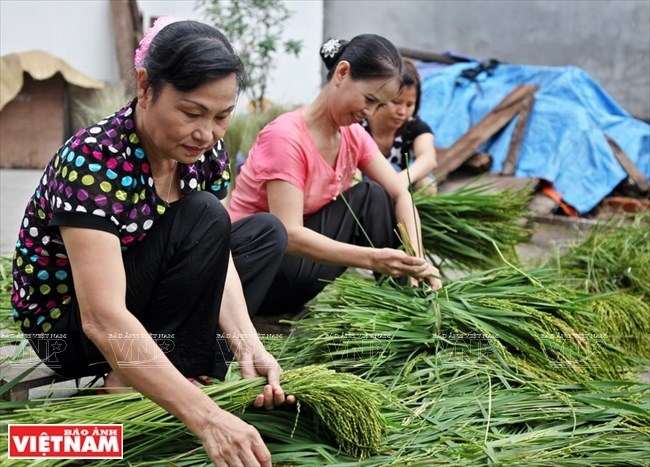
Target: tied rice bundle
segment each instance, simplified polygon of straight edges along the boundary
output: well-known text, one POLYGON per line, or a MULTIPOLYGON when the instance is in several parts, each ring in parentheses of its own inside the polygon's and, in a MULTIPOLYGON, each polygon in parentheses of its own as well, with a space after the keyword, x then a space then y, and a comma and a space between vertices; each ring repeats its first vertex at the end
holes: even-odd
POLYGON ((503 264, 502 255, 511 260, 517 260, 516 245, 530 240, 533 231, 522 221, 528 214, 528 205, 532 197, 532 189, 509 189, 496 193, 488 193, 489 185, 478 185, 461 188, 451 193, 443 193, 435 195, 427 195, 421 192, 414 193, 413 198, 421 220, 422 242, 425 250, 431 259, 443 270, 449 267, 464 270, 470 270, 495 267, 503 264))
POLYGON ((360 460, 378 452, 382 445, 383 438, 387 430, 386 423, 380 412, 381 408, 386 397, 381 386, 366 381, 351 374, 339 373, 318 366, 310 366, 286 371, 283 375, 283 387, 292 394, 299 395, 301 401, 313 411, 334 436, 336 443, 344 451, 360 460))
MULTIPOLYGON (((297 428, 319 433, 322 441, 334 441, 340 450, 358 459, 362 459, 377 453, 382 447, 383 437, 387 430, 386 423, 379 410, 387 396, 383 387, 350 374, 340 374, 320 366, 311 366, 284 371, 280 379, 286 393, 295 395, 299 401, 298 412, 288 418, 286 409, 274 411, 252 411, 251 423, 260 423, 257 427, 263 434, 273 437, 279 423, 285 428, 280 430, 281 440, 290 443, 297 428), (308 411, 307 424, 300 422, 302 411, 308 411)), ((0 419, 5 427, 10 423, 119 423, 124 424, 124 459, 128 462, 142 461, 148 458, 177 455, 197 448, 198 440, 189 433, 183 424, 159 406, 137 392, 122 394, 88 395, 57 399, 32 400, 23 408, 0 414, 0 419)), ((265 378, 258 377, 227 381, 204 387, 205 392, 222 408, 235 414, 245 416, 256 395, 261 393, 266 382, 265 378)), ((0 439, 0 462, 7 451, 8 437, 3 435, 0 439)), ((201 450, 200 454, 208 461, 207 456, 201 450)))

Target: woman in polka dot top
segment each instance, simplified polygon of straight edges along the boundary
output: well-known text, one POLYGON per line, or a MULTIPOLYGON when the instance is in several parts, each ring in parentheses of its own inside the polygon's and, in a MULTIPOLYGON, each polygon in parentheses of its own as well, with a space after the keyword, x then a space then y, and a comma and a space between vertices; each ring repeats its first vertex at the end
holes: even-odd
POLYGON ((254 402, 269 409, 286 401, 279 383, 280 366, 262 345, 248 315, 255 313, 264 297, 286 247, 286 232, 279 220, 269 214, 251 216, 233 223, 220 200, 226 196, 230 177, 227 154, 222 139, 230 121, 245 74, 242 63, 225 36, 211 26, 192 21, 176 20, 157 25, 145 36, 136 55, 137 97, 112 115, 72 136, 50 161, 26 209, 14 255, 12 300, 14 317, 40 358, 56 372, 71 377, 103 375, 107 390, 131 387, 141 392, 183 421, 202 441, 214 464, 270 465, 270 456, 256 429, 219 407, 187 378, 223 375, 233 355, 241 363, 243 376, 267 375, 269 384, 254 402), (219 447, 226 444, 242 447, 227 455, 219 447))

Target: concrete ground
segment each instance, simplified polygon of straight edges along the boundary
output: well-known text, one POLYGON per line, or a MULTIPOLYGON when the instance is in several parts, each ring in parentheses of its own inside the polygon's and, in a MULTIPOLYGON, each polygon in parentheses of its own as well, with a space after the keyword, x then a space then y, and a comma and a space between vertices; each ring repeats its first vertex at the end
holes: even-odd
POLYGON ((32 195, 37 185, 41 175, 41 170, 0 169, 0 257, 12 256, 13 251, 22 218, 27 202, 32 195))

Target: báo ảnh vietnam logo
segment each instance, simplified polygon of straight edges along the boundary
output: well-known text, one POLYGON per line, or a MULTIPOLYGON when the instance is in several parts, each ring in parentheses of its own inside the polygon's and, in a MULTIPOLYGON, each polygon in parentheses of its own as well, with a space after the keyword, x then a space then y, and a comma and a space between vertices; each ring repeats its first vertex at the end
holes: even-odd
POLYGON ((123 425, 116 424, 8 424, 8 458, 42 459, 46 458, 75 459, 79 458, 104 459, 123 459, 123 425))

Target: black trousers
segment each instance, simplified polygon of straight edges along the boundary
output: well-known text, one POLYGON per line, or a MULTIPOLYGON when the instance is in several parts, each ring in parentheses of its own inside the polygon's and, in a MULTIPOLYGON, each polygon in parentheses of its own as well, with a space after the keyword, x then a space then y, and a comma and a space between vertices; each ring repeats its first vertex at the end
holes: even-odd
MULTIPOLYGON (((260 214, 243 219, 231 225, 228 213, 215 196, 205 192, 193 192, 172 204, 154 226, 144 241, 127 251, 123 256, 127 282, 126 304, 131 313, 138 318, 152 338, 176 367, 186 376, 210 375, 222 377, 232 356, 219 336, 219 314, 226 276, 229 256, 231 250, 243 286, 249 313, 256 313, 277 270, 287 242, 286 230, 277 218, 269 214, 260 214)), ((31 343, 41 358, 56 372, 71 377, 103 374, 111 370, 105 358, 82 331, 78 306, 74 301, 51 330, 52 335, 65 335, 65 350, 55 354, 43 355, 36 342, 31 343)), ((111 345, 129 346, 141 336, 123 336, 118 333, 112 337, 111 345)), ((137 355, 131 355, 131 364, 154 365, 157 362, 140 362, 137 355)))
MULTIPOLYGON (((363 181, 350 188, 340 196, 304 221, 304 226, 337 241, 350 244, 380 248, 395 248, 400 244, 394 230, 396 226, 396 218, 393 204, 388 194, 382 186, 373 181, 363 181)), ((299 311, 307 302, 313 298, 330 282, 346 271, 347 267, 318 263, 293 255, 285 254, 277 274, 260 308, 259 315, 272 315, 299 311)))

